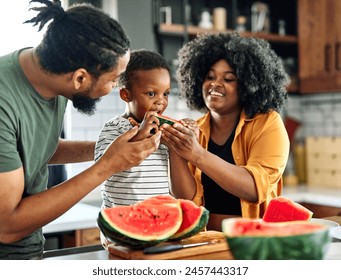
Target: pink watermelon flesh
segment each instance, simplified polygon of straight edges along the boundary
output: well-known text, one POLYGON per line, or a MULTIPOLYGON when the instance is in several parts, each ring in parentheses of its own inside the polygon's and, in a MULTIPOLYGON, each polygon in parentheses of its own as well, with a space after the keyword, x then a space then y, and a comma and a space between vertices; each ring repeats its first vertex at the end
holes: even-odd
POLYGON ((170 195, 157 195, 146 199, 138 204, 146 204, 150 203, 155 204, 171 203, 178 203, 178 200, 172 196, 170 195))
POLYGON ((102 214, 107 223, 109 224, 118 231, 129 236, 144 239, 145 236, 151 239, 156 237, 161 238, 170 236, 178 230, 181 224, 182 218, 182 212, 179 201, 168 199, 156 199, 154 200, 150 199, 131 206, 118 206, 111 208, 102 209, 102 214))
POLYGON ((277 222, 298 221, 306 221, 310 220, 313 214, 310 210, 299 204, 283 196, 279 196, 279 197, 272 199, 269 204, 265 212, 263 217, 263 221, 268 222, 277 222))
POLYGON ((305 221, 288 222, 280 223, 270 223, 259 220, 245 219, 241 218, 239 219, 235 219, 234 226, 229 228, 228 236, 232 237, 239 236, 288 236, 305 234, 313 232, 320 229, 322 230, 326 227, 322 226, 324 225, 309 223, 305 221))
POLYGON ((179 199, 180 201, 181 206, 183 215, 182 223, 179 229, 175 235, 172 237, 175 238, 195 228, 199 222, 203 211, 204 211, 203 207, 201 207, 197 206, 194 202, 189 200, 179 199))

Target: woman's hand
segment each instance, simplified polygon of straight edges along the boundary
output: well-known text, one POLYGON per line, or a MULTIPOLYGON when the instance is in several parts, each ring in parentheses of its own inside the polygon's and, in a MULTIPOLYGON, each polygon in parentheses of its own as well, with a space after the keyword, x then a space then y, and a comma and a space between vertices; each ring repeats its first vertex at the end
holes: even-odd
POLYGON ((186 126, 180 123, 176 123, 172 126, 167 124, 163 124, 160 128, 162 132, 162 137, 168 144, 172 148, 183 158, 193 163, 200 158, 200 154, 202 153, 203 149, 198 141, 198 134, 199 130, 194 124, 186 126))
POLYGON ((198 140, 199 136, 199 127, 196 121, 192 119, 188 118, 185 118, 178 121, 183 124, 186 127, 192 130, 195 134, 198 140))

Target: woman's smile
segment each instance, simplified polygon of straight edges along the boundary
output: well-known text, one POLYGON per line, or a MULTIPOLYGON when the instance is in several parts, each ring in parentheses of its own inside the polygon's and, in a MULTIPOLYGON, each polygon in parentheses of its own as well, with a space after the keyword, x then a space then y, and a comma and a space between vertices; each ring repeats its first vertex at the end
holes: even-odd
POLYGON ((220 97, 224 97, 224 94, 220 92, 213 88, 211 89, 209 89, 208 94, 212 96, 220 97))

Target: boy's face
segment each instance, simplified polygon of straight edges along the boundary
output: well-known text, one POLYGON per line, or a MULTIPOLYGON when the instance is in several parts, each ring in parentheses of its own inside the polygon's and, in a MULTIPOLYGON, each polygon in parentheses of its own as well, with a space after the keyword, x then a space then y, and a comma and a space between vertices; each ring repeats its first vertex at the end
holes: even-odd
POLYGON ((155 111, 159 114, 162 114, 168 106, 168 96, 170 92, 170 88, 171 82, 169 72, 165 69, 155 69, 151 70, 144 70, 136 71, 133 78, 132 85, 130 89, 125 89, 126 93, 126 97, 122 98, 127 102, 128 106, 129 112, 132 115, 140 122, 142 121, 146 112, 151 111, 155 111))

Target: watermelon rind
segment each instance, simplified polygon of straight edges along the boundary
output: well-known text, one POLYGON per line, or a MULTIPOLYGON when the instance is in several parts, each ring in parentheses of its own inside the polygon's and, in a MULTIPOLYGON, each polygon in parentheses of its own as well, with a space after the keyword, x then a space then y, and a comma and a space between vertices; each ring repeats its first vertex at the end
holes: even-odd
MULTIPOLYGON (((181 231, 176 232, 176 233, 169 238, 170 241, 177 241, 191 237, 197 234, 204 229, 207 225, 209 218, 209 212, 205 207, 201 206, 200 205, 200 209, 201 211, 199 216, 198 214, 198 217, 189 227, 185 228, 181 231)), ((182 214, 185 215, 185 213, 182 214)))
POLYGON ((159 116, 155 116, 159 119, 159 124, 160 126, 165 123, 171 125, 173 125, 176 121, 177 123, 177 121, 169 117, 162 115, 157 115, 159 116))
MULTIPOLYGON (((259 236, 261 235, 253 236, 248 234, 236 236, 232 235, 235 218, 223 220, 222 226, 229 248, 233 256, 237 260, 319 260, 324 259, 331 239, 328 227, 321 225, 315 230, 314 230, 309 233, 297 234, 282 236, 259 236)), ((312 224, 303 220, 299 222, 269 223, 267 224, 276 224, 278 227, 281 223, 284 227, 290 223, 300 223, 303 227, 307 224, 312 224)))
POLYGON ((106 222, 101 213, 99 213, 99 218, 98 216, 97 223, 99 228, 106 238, 110 241, 114 243, 128 247, 132 249, 136 249, 137 250, 156 245, 166 240, 168 238, 163 238, 151 240, 147 240, 147 241, 130 237, 114 229, 106 222))

